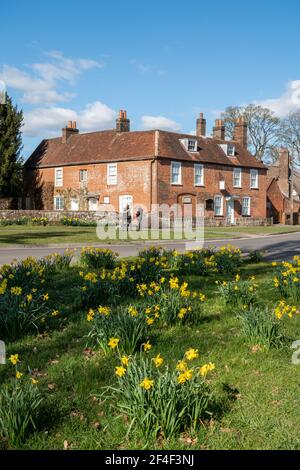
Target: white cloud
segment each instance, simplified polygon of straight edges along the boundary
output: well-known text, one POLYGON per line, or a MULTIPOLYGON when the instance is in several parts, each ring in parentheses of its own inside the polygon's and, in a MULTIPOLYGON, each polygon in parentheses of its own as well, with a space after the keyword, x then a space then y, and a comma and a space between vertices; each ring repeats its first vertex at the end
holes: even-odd
POLYGON ((176 132, 180 130, 182 126, 178 123, 165 117, 161 116, 151 116, 145 115, 141 117, 142 124, 142 128, 145 129, 156 129, 167 130, 176 132))
POLYGON ((96 101, 96 102, 86 105, 85 109, 79 114, 78 118, 81 128, 85 130, 101 130, 109 128, 114 125, 114 121, 116 117, 116 112, 100 101, 96 101))
POLYGON ((76 59, 65 57, 60 51, 53 51, 47 54, 49 61, 42 63, 34 63, 29 66, 30 72, 25 72, 15 67, 4 65, 0 71, 0 80, 4 81, 7 86, 23 92, 22 100, 23 102, 35 105, 41 104, 46 105, 52 105, 61 102, 67 102, 76 95, 66 92, 60 92, 57 90, 59 82, 66 82, 70 84, 74 83, 76 78, 84 71, 94 68, 101 68, 104 64, 88 59, 76 59))
POLYGON ((36 108, 30 112, 25 114, 23 131, 26 136, 31 137, 39 137, 43 138, 56 136, 60 136, 60 129, 66 125, 69 120, 75 120, 79 129, 85 131, 90 131, 106 129, 114 126, 114 121, 116 117, 116 112, 103 103, 98 101, 86 105, 85 108, 78 112, 71 109, 60 107, 36 108))
POLYGON ((77 120, 77 113, 71 109, 56 107, 51 107, 47 108, 36 108, 30 112, 24 115, 24 124, 23 131, 26 136, 33 137, 41 136, 42 137, 46 137, 60 134, 59 133, 59 129, 65 126, 69 120, 77 120))
POLYGON ((278 98, 272 99, 268 99, 257 103, 261 105, 264 106, 272 110, 277 116, 282 117, 287 116, 288 114, 297 110, 300 108, 300 80, 291 81, 287 84, 286 91, 278 98))

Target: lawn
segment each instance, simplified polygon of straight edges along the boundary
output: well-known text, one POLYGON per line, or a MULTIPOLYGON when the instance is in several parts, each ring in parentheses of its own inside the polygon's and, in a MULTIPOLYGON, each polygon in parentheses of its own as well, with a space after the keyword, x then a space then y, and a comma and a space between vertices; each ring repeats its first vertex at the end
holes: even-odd
MULTIPOLYGON (((80 244, 101 243, 101 240, 97 237, 95 227, 46 226, 20 225, 13 225, 11 226, 0 226, 0 246, 19 245, 29 245, 66 244, 80 244)), ((248 234, 274 234, 287 233, 296 231, 300 231, 300 226, 273 226, 271 227, 233 227, 205 228, 205 239, 217 239, 236 238, 243 237, 248 234)), ((113 243, 125 243, 128 241, 120 239, 121 240, 110 240, 104 242, 108 244, 113 243)))
MULTIPOLYGON (((223 274, 212 272, 204 276, 186 275, 181 278, 187 281, 190 289, 206 295, 200 321, 197 325, 151 326, 150 337, 153 348, 148 354, 153 357, 160 353, 167 363, 174 366, 189 347, 198 348, 201 363, 213 362, 216 367, 207 380, 214 391, 214 402, 198 430, 190 433, 186 432, 165 441, 160 437, 156 440, 145 441, 138 430, 134 430, 127 436, 129 424, 127 415, 119 416, 111 407, 111 402, 99 398, 104 386, 117 383, 113 372, 117 362, 113 355, 105 356, 100 349, 87 347, 87 335, 91 327, 86 318, 88 308, 80 308, 76 303, 78 288, 83 283, 79 271, 89 272, 85 267, 74 265, 51 275, 51 279, 46 279, 46 288, 51 308, 59 308, 60 315, 38 335, 29 335, 8 344, 8 355, 19 353, 23 370, 28 364, 38 380, 38 386, 44 398, 42 415, 38 422, 37 430, 27 437, 18 448, 27 449, 133 449, 152 448, 175 449, 300 449, 299 366, 291 364, 292 351, 290 347, 293 341, 300 338, 300 315, 281 319, 286 341, 283 346, 267 350, 250 345, 242 333, 240 321, 236 316, 236 309, 225 304, 220 295, 216 295, 216 280, 227 281, 234 279, 236 274, 223 274)), ((243 263, 238 269, 241 280, 255 275, 257 286, 256 298, 266 306, 273 307, 282 298, 273 283, 274 267, 266 263, 243 263)), ((11 380, 12 365, 0 366, 0 382, 2 386, 11 380)), ((123 298, 121 303, 138 306, 140 301, 134 298, 123 298)), ((7 445, 3 439, 2 446, 7 445)))

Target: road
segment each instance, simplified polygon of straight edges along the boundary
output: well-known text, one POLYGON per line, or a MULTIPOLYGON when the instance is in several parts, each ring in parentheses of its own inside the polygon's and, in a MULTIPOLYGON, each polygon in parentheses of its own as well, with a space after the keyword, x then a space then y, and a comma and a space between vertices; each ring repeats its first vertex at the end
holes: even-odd
MULTIPOLYGON (((214 246, 219 247, 229 243, 239 248, 244 252, 248 252, 252 250, 263 250, 265 259, 269 261, 277 261, 290 259, 295 255, 300 255, 300 232, 293 233, 267 236, 257 236, 249 238, 218 240, 208 240, 204 242, 204 246, 214 246)), ((12 262, 14 259, 21 260, 29 256, 40 258, 52 253, 62 253, 66 250, 67 246, 57 245, 48 245, 50 246, 23 247, 25 246, 9 247, 0 248, 0 265, 12 262)), ((154 242, 144 242, 110 245, 100 244, 94 245, 101 247, 105 246, 119 253, 120 257, 134 256, 143 248, 151 246, 154 242)), ((180 252, 199 247, 199 242, 187 243, 182 241, 167 242, 155 242, 168 249, 175 249, 180 252)), ((78 244, 69 247, 75 251, 75 255, 79 253, 83 245, 78 244)))

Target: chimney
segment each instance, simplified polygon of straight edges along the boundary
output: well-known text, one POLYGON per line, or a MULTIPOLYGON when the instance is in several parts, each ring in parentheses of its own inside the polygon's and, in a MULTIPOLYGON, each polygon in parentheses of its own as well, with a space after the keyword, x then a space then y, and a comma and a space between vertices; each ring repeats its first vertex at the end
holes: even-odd
POLYGON ((247 148, 247 123, 244 119, 243 117, 238 117, 235 124, 234 135, 234 140, 244 147, 247 148))
POLYGON ((203 113, 200 113, 200 115, 196 122, 196 133, 197 137, 206 136, 206 120, 203 115, 203 113))
POLYGON ((76 135, 80 132, 79 131, 77 128, 76 121, 68 121, 68 125, 62 129, 62 142, 65 143, 66 143, 70 136, 71 137, 72 135, 76 135))
POLYGON ((127 114, 126 110, 120 110, 119 112, 119 116, 116 120, 116 131, 120 133, 123 132, 129 132, 130 130, 130 121, 131 120, 127 119, 127 114))
POLYGON ((216 139, 221 140, 225 140, 225 128, 224 121, 221 119, 216 119, 215 124, 215 125, 213 128, 213 138, 216 139))

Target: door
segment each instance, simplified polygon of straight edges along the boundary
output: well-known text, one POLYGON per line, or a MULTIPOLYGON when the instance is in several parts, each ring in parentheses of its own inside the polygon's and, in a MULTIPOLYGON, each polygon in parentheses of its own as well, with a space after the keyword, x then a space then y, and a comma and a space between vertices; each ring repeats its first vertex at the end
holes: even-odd
POLYGON ((131 210, 132 210, 133 204, 133 197, 130 195, 123 195, 119 197, 119 212, 122 214, 125 210, 128 204, 131 210))
POLYGON ((98 209, 98 200, 95 198, 90 198, 89 201, 89 211, 97 211, 98 209))
POLYGON ((78 211, 79 209, 79 201, 76 199, 72 199, 71 202, 71 211, 78 211))
POLYGON ((232 199, 227 201, 226 214, 227 222, 231 224, 235 224, 235 220, 234 205, 234 199, 233 201, 232 199))

